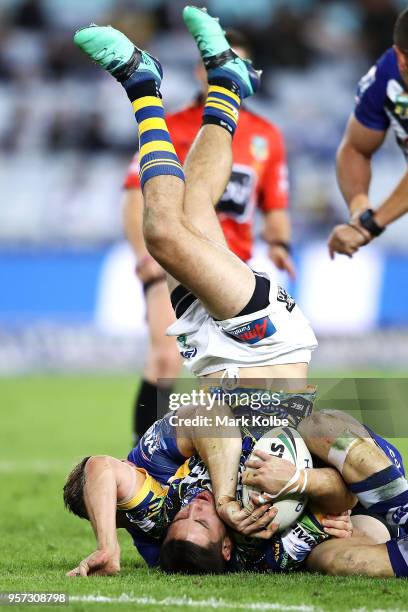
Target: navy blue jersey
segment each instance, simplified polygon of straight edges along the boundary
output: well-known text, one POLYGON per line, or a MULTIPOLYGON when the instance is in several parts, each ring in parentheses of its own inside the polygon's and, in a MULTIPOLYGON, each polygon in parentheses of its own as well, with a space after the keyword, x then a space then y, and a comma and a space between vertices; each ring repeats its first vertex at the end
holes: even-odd
POLYGON ((359 82, 356 98, 355 116, 360 123, 369 129, 386 131, 390 126, 393 130, 398 144, 406 157, 408 157, 408 86, 404 83, 398 66, 396 53, 391 47, 381 57, 378 61, 359 82))
MULTIPOLYGON (((136 547, 149 566, 156 566, 159 560, 160 548, 169 526, 178 512, 201 492, 212 490, 210 476, 204 463, 197 455, 187 459, 181 455, 177 447, 175 429, 170 423, 170 413, 153 425, 144 435, 136 448, 129 453, 128 458, 146 477, 143 487, 131 501, 118 505, 118 509, 126 513, 128 521, 127 530, 132 537, 136 547)), ((314 546, 328 538, 320 524, 320 515, 307 512, 291 527, 267 541, 241 537, 236 533, 232 557, 228 565, 228 571, 285 572, 298 570, 314 546)), ((243 436, 239 472, 240 476, 251 453, 256 440, 266 432, 257 432, 255 436, 246 430, 242 432, 243 436)), ((404 475, 404 470, 401 456, 397 449, 385 440, 368 430, 373 438, 404 475)), ((242 484, 239 476, 237 492, 237 498, 241 500, 242 484)))
MULTIPOLYGON (((169 526, 178 512, 201 492, 212 490, 209 474, 203 461, 197 455, 186 459, 178 451, 174 429, 170 424, 169 414, 151 427, 142 438, 136 448, 129 453, 128 460, 134 464, 136 469, 144 473, 146 480, 141 490, 129 501, 118 505, 118 509, 125 513, 128 521, 127 530, 132 537, 136 547, 149 566, 157 565, 159 558, 160 548, 169 526)), ((292 527, 268 541, 236 536, 232 557, 228 565, 228 571, 286 572, 299 569, 313 547, 328 538, 321 526, 318 515, 307 511, 292 527)), ((241 474, 252 451, 256 438, 247 431, 243 436, 239 472, 241 474)), ((241 499, 242 485, 239 478, 236 498, 241 499)))

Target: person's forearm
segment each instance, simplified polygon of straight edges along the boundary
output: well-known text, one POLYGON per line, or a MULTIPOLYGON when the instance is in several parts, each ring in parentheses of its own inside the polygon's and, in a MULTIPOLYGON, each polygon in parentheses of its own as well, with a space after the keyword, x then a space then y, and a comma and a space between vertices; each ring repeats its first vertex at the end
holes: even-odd
POLYGON ((392 193, 376 211, 374 217, 377 224, 381 227, 385 227, 403 215, 408 211, 408 172, 406 172, 400 182, 392 193))
POLYGON ((350 214, 354 215, 368 207, 368 196, 371 179, 371 158, 361 153, 351 145, 344 143, 340 146, 337 155, 337 179, 339 187, 346 202, 350 210, 350 214))
POLYGON ((307 483, 305 491, 310 500, 321 512, 329 514, 339 514, 353 507, 357 501, 354 495, 348 490, 346 485, 339 473, 334 468, 313 468, 307 470, 307 483))
POLYGON ((264 229, 263 234, 265 241, 270 244, 279 243, 289 244, 291 237, 291 224, 288 212, 286 209, 280 209, 267 212, 264 217, 264 229))
POLYGON ((86 468, 86 479, 84 489, 84 497, 87 510, 98 544, 100 550, 117 548, 118 544, 116 528, 117 484, 115 474, 108 457, 92 457, 88 462, 86 468))
POLYGON ((232 414, 229 408, 224 406, 214 408, 211 415, 213 420, 211 428, 198 428, 193 431, 193 444, 196 451, 207 465, 210 474, 214 496, 217 504, 220 500, 235 499, 236 493, 239 465, 242 448, 242 440, 240 431, 238 426, 229 426, 224 427, 216 425, 215 415, 231 418, 232 414))
POLYGON ((141 189, 132 188, 125 191, 123 202, 123 218, 125 235, 129 242, 139 261, 149 255, 143 236, 143 195, 141 189))

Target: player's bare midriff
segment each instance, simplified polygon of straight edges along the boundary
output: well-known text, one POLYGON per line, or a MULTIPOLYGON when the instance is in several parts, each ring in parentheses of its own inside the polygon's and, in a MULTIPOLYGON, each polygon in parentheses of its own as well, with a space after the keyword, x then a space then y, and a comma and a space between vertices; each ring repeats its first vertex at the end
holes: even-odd
MULTIPOLYGON (((293 379, 293 383, 289 380, 287 382, 288 388, 299 389, 299 385, 304 381, 305 387, 307 377, 308 367, 308 363, 294 363, 292 364, 281 364, 257 367, 244 367, 238 368, 239 372, 239 378, 244 379, 259 378, 271 380, 271 379, 293 379)), ((204 376, 207 378, 211 378, 215 379, 223 377, 225 370, 221 370, 204 376)))

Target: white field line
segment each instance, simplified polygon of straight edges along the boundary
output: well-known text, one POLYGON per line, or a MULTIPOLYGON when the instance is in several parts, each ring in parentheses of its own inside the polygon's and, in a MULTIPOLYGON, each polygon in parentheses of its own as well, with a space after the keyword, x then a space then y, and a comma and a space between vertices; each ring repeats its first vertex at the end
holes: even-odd
POLYGON ((111 597, 98 595, 70 596, 69 599, 70 603, 77 602, 91 603, 134 604, 152 606, 157 608, 174 607, 179 607, 184 608, 193 607, 207 609, 221 609, 264 611, 289 612, 318 612, 318 609, 312 606, 298 605, 288 605, 277 603, 260 602, 246 603, 241 603, 219 599, 212 598, 203 600, 197 600, 187 597, 183 597, 179 598, 169 597, 162 599, 157 599, 153 597, 136 597, 125 594, 115 597, 111 597))
MULTIPOLYGON (((187 597, 177 598, 168 597, 160 600, 152 597, 136 597, 123 594, 117 597, 111 597, 99 595, 77 596, 70 596, 70 602, 106 603, 111 604, 131 603, 148 606, 175 607, 194 607, 212 609, 221 609, 287 612, 324 612, 321 608, 303 605, 288 605, 277 603, 260 602, 242 603, 212 598, 205 600, 195 600, 187 597)), ((0 460, 0 473, 53 473, 68 472, 73 466, 74 462, 59 460, 29 460, 0 460)), ((372 609, 363 607, 350 609, 350 612, 385 612, 385 609, 372 609)), ((403 609, 388 608, 388 612, 407 612, 403 609)))
MULTIPOLYGON (((322 608, 304 605, 288 605, 275 602, 274 603, 262 602, 242 603, 220 599, 211 598, 204 600, 195 600, 189 597, 180 597, 182 598, 168 597, 163 599, 159 599, 152 597, 138 597, 125 594, 115 597, 96 595, 70 596, 68 600, 72 603, 77 602, 85 603, 134 604, 158 607, 162 608, 171 607, 176 607, 187 608, 192 607, 208 609, 223 609, 261 611, 292 612, 323 612, 322 608)), ((350 609, 350 612, 407 612, 403 610, 395 608, 381 609, 372 609, 364 607, 350 609)))

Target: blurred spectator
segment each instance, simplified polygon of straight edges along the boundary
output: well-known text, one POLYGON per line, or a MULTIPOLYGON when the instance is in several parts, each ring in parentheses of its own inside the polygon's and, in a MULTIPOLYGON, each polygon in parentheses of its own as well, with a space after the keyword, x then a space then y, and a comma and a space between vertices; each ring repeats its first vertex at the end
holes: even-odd
POLYGON ((47 17, 41 0, 24 0, 24 2, 15 9, 13 17, 13 24, 21 28, 36 30, 42 30, 46 28, 47 24, 47 17))
POLYGON ((69 73, 74 74, 77 67, 77 52, 73 53, 71 37, 60 35, 57 37, 50 37, 47 47, 46 65, 45 67, 47 75, 50 78, 60 79, 68 75, 69 73))
POLYGON ((111 148, 104 132, 104 118, 101 113, 95 111, 87 117, 85 118, 79 131, 78 148, 84 152, 93 153, 102 151, 111 148))
POLYGON ((301 15, 296 13, 288 7, 281 7, 275 14, 273 21, 264 28, 257 30, 251 32, 251 40, 254 47, 255 56, 260 66, 290 67, 299 68, 306 68, 311 62, 313 55, 312 49, 306 39, 306 26, 309 16, 301 15))
POLYGON ((73 128, 74 120, 68 113, 61 111, 62 112, 57 112, 51 119, 46 136, 46 147, 51 151, 63 151, 72 148, 75 144, 75 135, 72 128, 73 128))
POLYGON ((361 27, 364 49, 367 54, 370 61, 374 62, 386 49, 392 45, 392 36, 393 28, 399 12, 397 5, 393 0, 358 0, 362 10, 362 22, 361 27))
MULTIPOLYGON (((125 98, 117 95, 117 84, 89 62, 72 43, 72 31, 90 21, 117 26, 141 46, 159 53, 166 73, 163 89, 167 109, 173 109, 192 90, 191 69, 196 59, 196 51, 180 17, 186 0, 15 0, 0 0, 0 82, 2 89, 0 106, 0 190, 11 211, 37 210, 41 218, 49 219, 44 176, 52 182, 52 192, 60 197, 60 208, 52 208, 57 216, 65 207, 64 194, 73 182, 80 202, 90 200, 89 183, 79 181, 69 171, 80 153, 88 168, 94 168, 95 186, 100 184, 99 169, 103 158, 106 202, 117 216, 118 193, 127 161, 122 159, 137 147, 137 130, 125 98), (26 182, 12 179, 21 175, 27 177, 26 182)), ((311 228, 331 223, 331 214, 343 215, 342 203, 333 178, 328 178, 340 135, 352 106, 356 81, 372 61, 391 45, 393 25, 401 5, 401 0, 221 0, 205 0, 209 10, 222 18, 226 27, 235 25, 247 34, 253 46, 256 66, 264 69, 262 93, 248 104, 281 126, 286 136, 291 167, 295 169, 291 177, 295 215, 311 228)), ((0 244, 6 237, 5 208, 0 208, 0 244)), ((393 151, 391 147, 381 152, 388 166, 393 166, 393 151)), ((103 229, 104 240, 108 234, 114 241, 118 231, 110 225, 103 229)), ((47 231, 40 222, 42 240, 46 240, 47 231)), ((12 226, 18 239, 19 224, 12 226)), ((96 215, 89 220, 90 229, 95 223, 96 215)), ((80 209, 85 217, 89 210, 80 209)), ((26 235, 29 215, 21 214, 27 220, 26 235)), ((95 235, 102 231, 95 226, 95 235)))
POLYGON ((8 121, 7 126, 0 138, 0 149, 7 153, 14 153, 18 148, 21 135, 24 129, 27 118, 26 110, 23 105, 19 105, 13 110, 12 115, 8 121))

